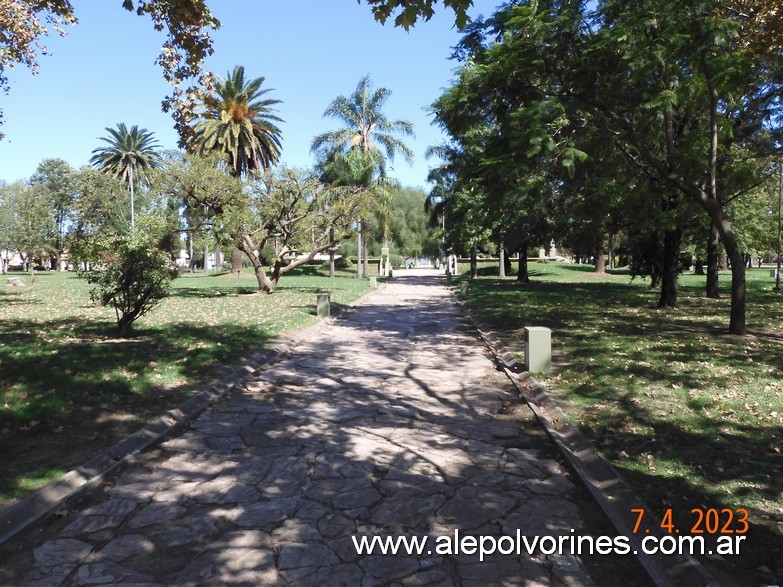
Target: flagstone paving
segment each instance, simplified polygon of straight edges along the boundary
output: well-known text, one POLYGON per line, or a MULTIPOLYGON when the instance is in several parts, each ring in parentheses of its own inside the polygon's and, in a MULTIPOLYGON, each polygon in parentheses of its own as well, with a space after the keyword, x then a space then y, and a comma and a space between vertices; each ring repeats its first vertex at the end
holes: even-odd
POLYGON ((18 585, 406 585, 592 585, 581 562, 572 556, 491 555, 480 562, 478 554, 445 553, 445 536, 560 535, 595 533, 585 520, 585 504, 527 409, 516 404, 509 384, 499 375, 476 336, 467 328, 440 277, 416 275, 396 279, 294 349, 291 355, 242 385, 200 416, 187 431, 141 457, 109 485, 88 500, 87 509, 71 511, 42 531, 33 549, 16 552, 11 560, 1 562, 0 582, 18 585), (358 554, 352 540, 371 537, 430 536, 421 554, 358 554))

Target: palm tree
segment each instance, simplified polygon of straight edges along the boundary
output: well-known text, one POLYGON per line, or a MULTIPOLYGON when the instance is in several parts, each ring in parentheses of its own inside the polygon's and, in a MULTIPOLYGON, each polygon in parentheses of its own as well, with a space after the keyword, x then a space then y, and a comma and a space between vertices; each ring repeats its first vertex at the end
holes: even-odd
POLYGON ((213 94, 205 98, 200 118, 193 126, 194 134, 188 149, 197 154, 216 153, 227 157, 232 174, 237 177, 267 169, 279 160, 281 148, 281 130, 273 123, 283 121, 274 114, 273 106, 281 100, 261 99, 271 89, 261 89, 265 77, 246 80, 244 67, 238 66, 223 79, 218 77, 213 94))
MULTIPOLYGON (((392 162, 398 153, 408 162, 412 162, 412 151, 398 138, 393 135, 413 136, 413 124, 405 120, 389 121, 381 110, 392 92, 383 87, 373 91, 370 75, 365 75, 359 82, 354 92, 350 97, 339 96, 325 109, 324 116, 336 119, 343 124, 342 128, 319 135, 312 142, 311 151, 326 153, 327 159, 334 159, 336 153, 346 154, 352 151, 359 151, 364 157, 364 161, 372 160, 374 167, 370 177, 364 177, 365 187, 378 176, 381 180, 386 177, 386 159, 392 162)), ((367 241, 365 237, 364 273, 367 274, 367 241)), ((360 228, 359 241, 359 255, 361 255, 361 236, 362 228, 366 223, 359 219, 360 228)), ((388 205, 388 198, 386 202, 380 202, 382 212, 388 205)), ((382 222, 385 231, 387 222, 382 222)), ((389 194, 382 189, 381 193, 389 194)))
POLYGON ((351 97, 339 96, 329 105, 324 113, 324 117, 334 118, 343 123, 343 128, 319 135, 313 140, 311 151, 317 151, 326 148, 346 152, 351 149, 357 149, 364 153, 371 153, 377 155, 378 171, 381 176, 385 176, 385 158, 392 161, 398 153, 408 162, 412 162, 412 151, 399 139, 392 135, 414 136, 412 123, 403 120, 389 121, 381 110, 384 104, 391 94, 390 90, 383 88, 373 91, 371 78, 367 74, 360 81, 351 97), (385 153, 385 157, 380 153, 381 147, 385 153))
POLYGON ((146 171, 159 166, 163 160, 157 151, 158 141, 153 138, 153 133, 135 125, 129 131, 124 123, 118 123, 117 129, 105 128, 111 136, 100 138, 109 145, 95 149, 89 163, 97 168, 129 184, 131 203, 131 226, 135 227, 134 192, 134 182, 146 180, 146 171))
MULTIPOLYGON (((354 148, 345 153, 333 149, 327 152, 319 152, 319 160, 316 166, 322 182, 333 187, 350 186, 361 186, 367 193, 371 195, 379 207, 378 215, 386 236, 388 224, 388 215, 386 211, 391 204, 393 199, 391 189, 398 186, 396 180, 386 177, 376 177, 376 172, 379 163, 377 153, 366 153, 354 148)), ((363 220, 359 219, 358 245, 357 250, 361 256, 363 220)), ((330 277, 334 277, 334 248, 329 250, 330 262, 330 277)), ((357 268, 357 277, 361 277, 362 271, 361 262, 357 268)), ((334 233, 330 230, 330 235, 333 240, 334 233)))

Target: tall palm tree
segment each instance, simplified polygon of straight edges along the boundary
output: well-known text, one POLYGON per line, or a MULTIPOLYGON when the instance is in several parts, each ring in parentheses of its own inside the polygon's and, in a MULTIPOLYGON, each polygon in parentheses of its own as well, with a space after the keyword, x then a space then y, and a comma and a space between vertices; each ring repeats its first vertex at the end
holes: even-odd
POLYGON ((271 90, 261 88, 265 77, 246 80, 244 67, 238 66, 224 78, 218 77, 213 94, 205 98, 202 111, 193 128, 194 134, 188 149, 197 154, 217 153, 227 157, 232 174, 238 176, 265 170, 276 163, 280 156, 282 131, 273 122, 283 122, 274 112, 273 106, 282 101, 262 98, 271 90))
POLYGON ((389 121, 381 110, 392 92, 383 87, 373 91, 371 78, 368 74, 362 78, 351 96, 338 96, 325 110, 324 117, 334 118, 344 124, 342 128, 319 135, 313 140, 311 151, 317 151, 326 148, 330 150, 335 149, 345 152, 351 149, 357 149, 364 153, 370 153, 377 155, 378 171, 381 176, 386 175, 385 160, 393 161, 396 155, 400 153, 407 162, 412 162, 412 151, 399 139, 393 135, 414 136, 412 123, 403 120, 389 121))
POLYGON ((110 137, 103 137, 99 139, 109 144, 94 150, 90 162, 95 167, 129 184, 131 203, 131 227, 135 226, 134 185, 137 181, 144 181, 148 170, 159 166, 163 160, 158 152, 158 141, 153 138, 153 133, 135 125, 128 129, 124 123, 118 123, 116 129, 106 127, 110 137))
MULTIPOLYGON (((396 181, 387 177, 378 177, 376 173, 378 165, 378 153, 366 153, 356 149, 352 149, 346 152, 333 149, 326 152, 319 152, 319 160, 316 167, 320 175, 321 181, 333 187, 348 186, 360 186, 373 197, 378 206, 378 216, 386 236, 389 218, 386 212, 393 200, 391 189, 399 186, 396 181)), ((359 226, 357 251, 361 257, 363 220, 359 218, 359 226)), ((330 277, 334 277, 334 249, 330 249, 330 277)), ((360 262, 357 268, 357 277, 362 277, 362 267, 360 262)), ((331 230, 329 236, 333 239, 334 234, 331 230)))
MULTIPOLYGON (((324 117, 334 118, 343 124, 342 128, 319 135, 312 141, 311 151, 326 153, 328 158, 335 159, 335 153, 347 154, 352 151, 357 151, 363 155, 363 161, 371 160, 374 168, 369 178, 364 174, 365 187, 372 181, 386 177, 386 159, 392 162, 398 153, 408 162, 412 162, 412 151, 395 135, 414 136, 412 123, 404 120, 389 121, 381 109, 392 93, 385 87, 373 91, 372 82, 369 75, 365 75, 359 82, 354 92, 349 97, 339 96, 328 106, 324 113, 324 117)), ((387 196, 386 200, 378 203, 382 215, 391 201, 387 196)), ((360 218, 358 253, 361 257, 361 233, 365 224, 360 218)), ((365 237, 364 274, 367 275, 367 241, 365 237)), ((387 222, 381 221, 385 233, 387 229, 387 222)), ((390 196, 387 189, 378 192, 390 196)))

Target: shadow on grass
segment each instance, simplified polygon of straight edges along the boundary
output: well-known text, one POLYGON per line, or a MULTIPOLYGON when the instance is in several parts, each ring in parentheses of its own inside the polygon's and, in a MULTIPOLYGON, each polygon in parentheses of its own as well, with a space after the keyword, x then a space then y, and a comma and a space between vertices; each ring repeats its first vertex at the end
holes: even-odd
POLYGON ((198 298, 205 299, 254 294, 258 291, 257 287, 239 286, 221 286, 215 285, 214 288, 194 287, 179 287, 171 289, 169 293, 169 297, 198 298))
MULTIPOLYGON (((523 354, 524 326, 544 326, 552 329, 554 350, 565 354, 568 365, 558 370, 552 392, 558 401, 580 415, 577 424, 633 484, 638 495, 659 512, 670 506, 689 531, 694 521, 691 508, 748 508, 751 512, 753 542, 746 559, 751 570, 763 564, 775 571, 783 557, 783 538, 772 529, 783 529, 783 512, 778 509, 783 492, 783 456, 770 448, 783 445, 783 438, 773 402, 779 402, 780 388, 766 390, 783 372, 779 332, 760 331, 758 336, 739 337, 726 334, 729 296, 719 301, 704 299, 701 283, 682 284, 679 310, 654 309, 658 293, 638 283, 571 283, 533 282, 521 287, 509 287, 509 281, 479 280, 471 283, 468 298, 471 307, 519 354, 523 354)), ((756 287, 748 292, 756 307, 749 311, 749 325, 772 327, 776 322, 758 320, 760 314, 779 316, 770 294, 756 287)))
POLYGON ((5 457, 0 462, 0 494, 12 493, 26 474, 47 468, 79 465, 95 451, 106 447, 182 402, 197 387, 237 367, 242 358, 262 349, 270 337, 260 328, 224 324, 218 329, 183 322, 171 324, 165 328, 141 329, 130 339, 111 338, 103 326, 66 319, 49 321, 45 332, 35 321, 13 320, 0 325, 0 353, 2 398, 5 406, 0 412, 0 428, 5 457), (79 336, 52 341, 46 337, 53 331, 69 332, 79 336))

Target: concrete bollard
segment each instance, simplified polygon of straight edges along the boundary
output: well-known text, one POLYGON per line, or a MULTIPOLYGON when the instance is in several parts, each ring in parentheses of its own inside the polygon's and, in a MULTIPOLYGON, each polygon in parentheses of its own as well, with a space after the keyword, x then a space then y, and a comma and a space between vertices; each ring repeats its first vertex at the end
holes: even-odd
POLYGON ((330 317, 330 293, 318 293, 317 296, 317 302, 316 313, 318 317, 330 317))
POLYGON ((770 269, 770 277, 774 277, 773 278, 777 277, 777 271, 776 269, 772 269, 771 271, 770 269))
POLYGON ((551 370, 551 329, 544 327, 525 327, 525 360, 527 371, 532 373, 536 372, 547 373, 551 370))
POLYGON ((462 281, 460 284, 460 293, 462 296, 466 296, 468 292, 468 288, 469 284, 467 281, 462 281))
POLYGON ((377 278, 376 276, 371 276, 369 279, 369 284, 370 288, 375 289, 378 287, 377 278))

